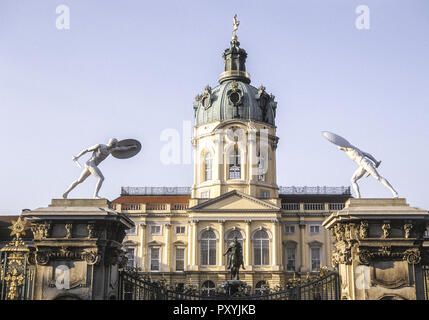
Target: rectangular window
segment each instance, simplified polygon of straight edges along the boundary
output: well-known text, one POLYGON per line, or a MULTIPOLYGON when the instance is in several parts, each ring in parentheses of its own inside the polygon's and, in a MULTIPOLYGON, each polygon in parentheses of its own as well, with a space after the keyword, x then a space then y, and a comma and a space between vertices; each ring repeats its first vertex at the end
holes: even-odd
POLYGON ((131 229, 126 230, 126 234, 131 235, 136 234, 136 227, 132 227, 131 229))
POLYGON ((311 225, 310 224, 309 229, 310 234, 319 234, 320 232, 320 225, 311 225))
POLYGON ((160 261, 160 249, 158 248, 151 248, 151 266, 150 270, 153 271, 159 271, 160 261))
POLYGON ((200 198, 205 199, 209 198, 209 191, 204 191, 200 193, 200 198))
POLYGON ((185 234, 186 227, 184 226, 176 226, 176 234, 185 234))
POLYGON ((201 243, 201 265, 207 266, 208 265, 216 265, 216 240, 202 240, 201 243))
POLYGON ((162 234, 161 233, 161 226, 157 225, 152 225, 150 231, 151 229, 151 234, 156 235, 162 234))
POLYGON ((316 271, 320 270, 321 258, 321 248, 317 247, 312 247, 314 248, 310 248, 311 257, 311 271, 316 271))
POLYGON ((295 232, 295 225, 285 225, 285 233, 288 234, 294 234, 295 232))
POLYGON ((254 243, 254 264, 257 265, 269 265, 269 240, 256 240, 254 243))
POLYGON ((176 248, 176 271, 184 271, 184 253, 185 249, 181 248, 176 248))
POLYGON ((260 198, 265 199, 269 199, 270 197, 270 192, 267 190, 260 190, 260 198))
POLYGON ((135 266, 135 249, 133 248, 128 248, 126 249, 127 267, 134 268, 135 266))
POLYGON ((286 260, 287 267, 287 271, 293 271, 293 273, 296 269, 296 248, 286 248, 286 256, 287 262, 286 260))
POLYGON ((240 154, 238 148, 235 146, 234 150, 232 152, 229 156, 229 179, 240 179, 241 177, 241 173, 240 154))

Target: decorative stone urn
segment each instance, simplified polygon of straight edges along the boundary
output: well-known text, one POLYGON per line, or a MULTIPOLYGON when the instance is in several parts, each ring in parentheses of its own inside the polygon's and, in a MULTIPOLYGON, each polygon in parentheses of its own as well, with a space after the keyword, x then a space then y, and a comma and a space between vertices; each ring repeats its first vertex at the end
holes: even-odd
POLYGON ((424 283, 423 266, 429 264, 429 252, 427 248, 428 241, 424 236, 429 219, 428 211, 409 206, 404 198, 394 199, 352 199, 346 202, 344 209, 332 214, 324 221, 323 225, 332 232, 336 249, 332 255, 332 265, 337 266, 342 284, 342 299, 355 300, 400 299, 424 299, 424 283))
POLYGON ((88 300, 117 299, 119 280, 119 269, 125 261, 121 242, 125 236, 125 231, 135 225, 128 217, 113 210, 109 201, 105 199, 53 199, 51 204, 47 207, 34 210, 24 210, 21 215, 32 224, 31 229, 34 236, 34 261, 36 267, 33 299, 43 300, 60 299, 83 299, 88 300))

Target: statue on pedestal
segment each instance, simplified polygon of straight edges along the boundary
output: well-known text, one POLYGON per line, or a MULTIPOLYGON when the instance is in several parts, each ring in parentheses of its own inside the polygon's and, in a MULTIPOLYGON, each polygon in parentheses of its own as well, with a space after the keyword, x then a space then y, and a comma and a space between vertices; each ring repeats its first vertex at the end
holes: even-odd
POLYGON ((66 199, 71 190, 72 190, 79 184, 86 180, 87 177, 91 175, 95 176, 98 180, 94 194, 94 199, 100 199, 98 194, 105 177, 97 166, 111 154, 115 157, 121 159, 129 158, 137 154, 141 149, 141 145, 139 141, 132 139, 128 139, 118 142, 118 139, 111 138, 107 145, 102 144, 98 144, 88 148, 78 154, 71 159, 80 167, 78 160, 80 157, 88 152, 93 152, 91 158, 86 162, 85 167, 79 178, 72 183, 62 196, 66 199))
POLYGON ((234 237, 233 241, 232 241, 224 255, 227 255, 227 269, 231 270, 231 281, 235 276, 236 280, 239 280, 239 270, 241 266, 244 269, 242 246, 238 240, 237 237, 234 237))
POLYGON ((338 146, 338 148, 346 153, 348 157, 359 165, 359 168, 356 170, 351 179, 351 182, 356 194, 357 199, 361 197, 359 187, 356 181, 362 178, 367 172, 367 177, 370 175, 380 182, 390 190, 395 198, 399 195, 389 182, 377 172, 376 168, 378 168, 382 161, 377 161, 371 154, 364 152, 352 145, 344 138, 331 132, 323 131, 322 134, 324 137, 332 143, 338 146))

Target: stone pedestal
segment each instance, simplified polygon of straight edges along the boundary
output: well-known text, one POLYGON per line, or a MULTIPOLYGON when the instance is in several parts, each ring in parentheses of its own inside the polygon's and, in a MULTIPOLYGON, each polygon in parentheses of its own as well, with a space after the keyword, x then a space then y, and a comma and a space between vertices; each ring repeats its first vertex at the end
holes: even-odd
POLYGON ((423 265, 429 264, 427 247, 428 241, 423 238, 429 219, 428 211, 409 206, 404 199, 349 199, 346 203, 344 209, 329 216, 322 225, 331 231, 335 239, 335 250, 332 255, 332 265, 337 266, 341 278, 342 288, 341 299, 358 300, 399 299, 424 299, 424 279, 422 269, 423 265))
POLYGON ((118 276, 118 269, 125 260, 121 244, 126 230, 134 226, 133 222, 123 214, 117 213, 113 210, 109 201, 105 199, 53 199, 51 204, 47 207, 34 210, 23 210, 22 215, 26 220, 31 222, 35 249, 34 258, 36 266, 34 299, 42 300, 61 299, 81 299, 90 300, 117 299, 119 281, 118 276))

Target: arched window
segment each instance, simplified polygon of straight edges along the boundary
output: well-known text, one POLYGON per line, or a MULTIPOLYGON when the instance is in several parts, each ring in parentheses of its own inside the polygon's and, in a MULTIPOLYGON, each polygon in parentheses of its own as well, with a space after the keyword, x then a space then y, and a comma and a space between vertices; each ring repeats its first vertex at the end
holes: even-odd
POLYGON ((257 265, 269 265, 269 246, 270 244, 269 237, 268 233, 264 230, 260 230, 256 231, 253 238, 254 256, 254 264, 257 265))
POLYGON ((215 233, 211 230, 205 230, 201 235, 200 245, 201 249, 200 261, 201 265, 216 265, 216 237, 215 233))
POLYGON ((204 282, 201 287, 201 294, 204 296, 210 296, 214 295, 215 291, 215 285, 213 281, 208 280, 204 282))
POLYGON ((205 178, 205 181, 213 179, 212 178, 212 157, 211 153, 206 153, 204 159, 205 178))
POLYGON ((234 239, 236 236, 238 240, 243 248, 243 239, 242 235, 240 231, 236 229, 232 229, 234 230, 229 231, 226 238, 227 242, 227 249, 231 243, 234 239))
POLYGON ((267 284, 265 280, 260 280, 262 281, 257 282, 255 286, 255 294, 262 294, 266 292, 269 289, 267 284))
POLYGON ((240 152, 237 145, 235 145, 233 149, 229 155, 228 163, 229 165, 229 179, 240 179, 241 177, 241 164, 240 166, 241 161, 240 156, 240 152))

